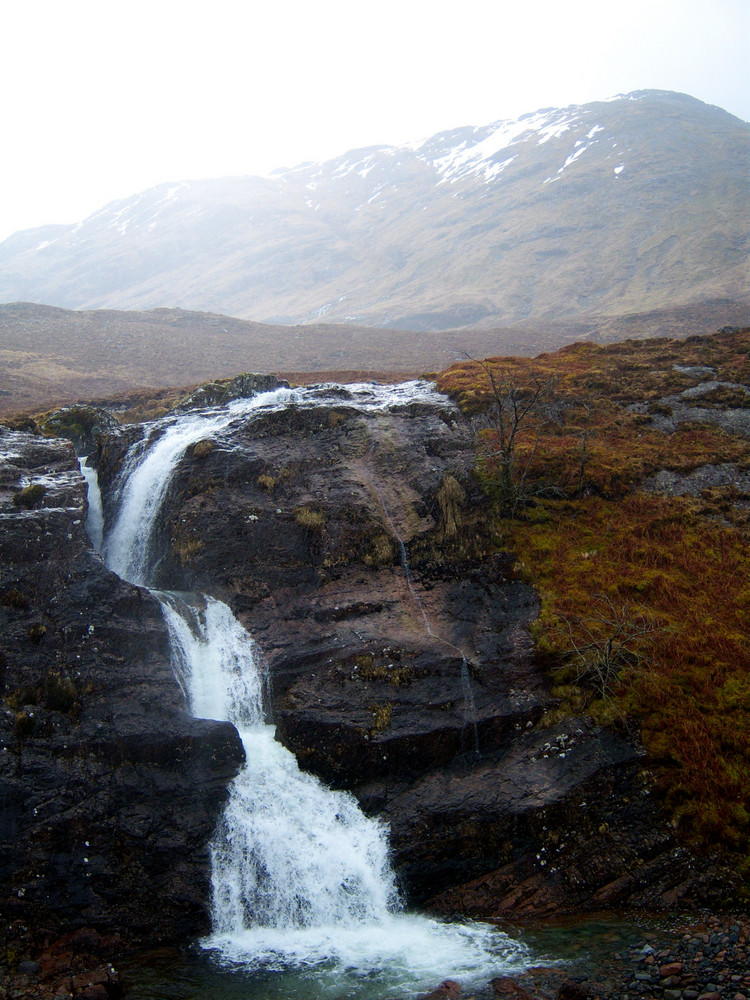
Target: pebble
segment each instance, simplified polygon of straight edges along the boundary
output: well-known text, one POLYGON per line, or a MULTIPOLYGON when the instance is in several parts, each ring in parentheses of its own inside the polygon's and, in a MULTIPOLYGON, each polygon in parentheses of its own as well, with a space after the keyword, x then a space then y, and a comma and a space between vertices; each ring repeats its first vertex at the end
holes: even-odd
MULTIPOLYGON (((627 950, 613 953, 600 974, 578 984, 579 997, 589 1000, 748 1000, 750 993, 750 918, 720 918, 712 915, 699 924, 660 931, 651 937, 652 943, 634 941, 627 950), (658 943, 654 948, 654 939, 658 936, 658 943)), ((514 1000, 521 1000, 520 994, 524 992, 535 1000, 568 1000, 549 970, 540 970, 536 977, 533 970, 512 980, 518 987, 514 1000)), ((514 991, 506 987, 505 994, 510 998, 514 991)), ((567 969, 568 974, 575 978, 575 970, 567 969)), ((476 1000, 485 996, 480 992, 476 1000)))
MULTIPOLYGON (((677 930, 666 947, 656 953, 656 963, 647 965, 644 945, 633 946, 623 961, 623 973, 627 976, 630 968, 628 988, 635 985, 645 998, 661 995, 662 1000, 733 1000, 748 999, 741 989, 750 979, 750 951, 747 946, 750 935, 750 921, 712 916, 706 919, 704 924, 677 930)), ((603 996, 599 1000, 614 1000, 603 996)))
POLYGON ((20 963, 18 967, 18 973, 22 975, 33 976, 37 975, 41 971, 41 967, 36 961, 27 960, 20 963))

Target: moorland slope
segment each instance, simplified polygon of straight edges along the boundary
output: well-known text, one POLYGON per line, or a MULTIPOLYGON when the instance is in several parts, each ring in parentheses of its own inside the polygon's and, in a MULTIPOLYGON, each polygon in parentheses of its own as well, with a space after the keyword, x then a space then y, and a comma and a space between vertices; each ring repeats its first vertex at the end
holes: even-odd
POLYGON ((599 322, 526 324, 516 328, 491 328, 421 332, 318 323, 291 327, 255 323, 227 316, 164 309, 136 312, 110 310, 74 311, 28 303, 0 304, 0 414, 31 412, 54 405, 137 393, 139 406, 163 395, 175 398, 175 387, 193 386, 211 378, 229 377, 241 370, 271 371, 296 382, 325 381, 392 380, 440 370, 456 359, 501 354, 538 354, 581 339, 605 343, 628 337, 707 335, 719 326, 750 324, 750 306, 719 299, 699 306, 668 309, 613 318, 599 322))

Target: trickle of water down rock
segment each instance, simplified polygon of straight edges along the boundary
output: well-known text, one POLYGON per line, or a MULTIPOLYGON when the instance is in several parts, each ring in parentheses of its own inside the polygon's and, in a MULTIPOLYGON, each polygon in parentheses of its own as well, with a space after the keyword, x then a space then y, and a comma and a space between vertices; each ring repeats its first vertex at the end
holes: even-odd
MULTIPOLYGON (((293 755, 274 739, 274 727, 267 719, 267 680, 262 651, 222 602, 203 595, 153 591, 161 603, 171 639, 174 670, 195 716, 233 722, 242 737, 247 762, 230 787, 227 805, 212 842, 213 933, 201 943, 222 963, 249 969, 314 969, 321 996, 325 994, 324 982, 340 995, 342 979, 413 991, 434 984, 436 977, 450 976, 468 982, 519 969, 529 961, 525 947, 486 924, 447 924, 404 911, 389 859, 387 829, 379 820, 365 817, 351 793, 330 790, 315 777, 300 770, 293 755)), ((257 416, 292 404, 308 408, 329 400, 336 387, 313 387, 301 390, 279 389, 223 406, 166 418, 151 426, 145 439, 131 446, 115 488, 116 514, 101 544, 107 566, 131 582, 149 587, 153 569, 150 542, 154 524, 173 474, 191 443, 216 436, 233 421, 251 422, 257 416)), ((349 386, 355 407, 384 410, 414 399, 434 397, 434 390, 422 382, 399 387, 349 386)))

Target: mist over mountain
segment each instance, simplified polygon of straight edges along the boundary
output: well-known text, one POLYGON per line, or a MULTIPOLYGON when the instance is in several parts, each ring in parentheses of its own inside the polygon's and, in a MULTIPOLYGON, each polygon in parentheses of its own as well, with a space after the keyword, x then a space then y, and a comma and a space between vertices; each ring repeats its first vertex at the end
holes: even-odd
POLYGON ((515 121, 446 131, 414 145, 356 150, 324 163, 309 163, 265 177, 224 178, 162 185, 109 205, 76 226, 49 226, 17 233, 0 244, 0 302, 31 301, 75 309, 180 307, 275 323, 301 324, 321 321, 420 330, 601 318, 722 300, 745 301, 748 296, 750 126, 720 109, 672 92, 641 91, 602 102, 530 113, 515 121))

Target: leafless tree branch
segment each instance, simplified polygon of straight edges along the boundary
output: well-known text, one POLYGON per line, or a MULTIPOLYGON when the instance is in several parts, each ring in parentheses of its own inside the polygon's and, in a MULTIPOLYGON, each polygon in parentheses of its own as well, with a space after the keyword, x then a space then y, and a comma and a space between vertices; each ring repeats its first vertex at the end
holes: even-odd
POLYGON ((593 687, 599 697, 611 702, 621 681, 623 672, 631 672, 643 668, 646 658, 646 648, 664 628, 663 623, 648 616, 646 612, 625 604, 618 605, 607 595, 597 594, 589 616, 560 616, 560 628, 565 634, 569 654, 576 666, 576 681, 593 687))

